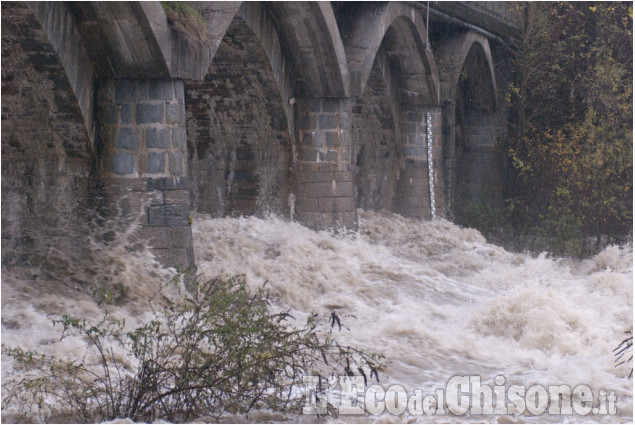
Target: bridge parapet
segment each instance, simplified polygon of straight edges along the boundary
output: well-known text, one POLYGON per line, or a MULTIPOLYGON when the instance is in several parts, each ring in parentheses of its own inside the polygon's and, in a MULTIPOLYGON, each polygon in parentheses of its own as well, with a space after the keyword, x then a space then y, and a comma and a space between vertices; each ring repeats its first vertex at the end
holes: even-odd
MULTIPOLYGON (((430 2, 431 18, 441 20, 455 19, 464 23, 476 26, 492 34, 505 39, 511 38, 515 38, 519 36, 522 14, 517 2, 480 1, 468 2, 452 2, 430 2)), ((417 2, 421 4, 424 2, 417 2)))

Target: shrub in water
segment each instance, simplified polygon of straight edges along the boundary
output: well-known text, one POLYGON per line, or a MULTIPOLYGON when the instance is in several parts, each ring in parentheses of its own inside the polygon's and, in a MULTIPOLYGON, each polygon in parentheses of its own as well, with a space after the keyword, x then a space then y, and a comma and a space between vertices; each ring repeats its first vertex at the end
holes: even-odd
POLYGON ((299 412, 304 402, 298 391, 303 375, 316 375, 326 378, 332 375, 351 375, 353 369, 376 379, 383 370, 382 355, 368 354, 355 348, 341 345, 332 338, 335 323, 340 327, 340 318, 332 312, 330 327, 316 315, 310 317, 302 328, 290 327, 290 312, 275 313, 270 311, 268 293, 262 289, 253 294, 249 293, 242 275, 226 279, 191 279, 189 286, 192 290, 176 301, 163 298, 160 304, 154 299, 150 301, 154 318, 136 329, 126 332, 124 323, 108 320, 107 313, 101 322, 93 325, 86 321, 66 316, 55 322, 63 327, 62 338, 79 335, 88 341, 86 350, 100 359, 98 368, 90 368, 79 360, 69 361, 42 355, 14 347, 3 347, 3 353, 13 358, 17 368, 23 369, 12 381, 4 384, 3 409, 16 402, 18 406, 35 406, 44 420, 57 417, 85 421, 101 421, 127 417, 137 421, 150 421, 161 418, 174 422, 191 420, 198 415, 220 417, 224 412, 245 413, 254 407, 299 412))

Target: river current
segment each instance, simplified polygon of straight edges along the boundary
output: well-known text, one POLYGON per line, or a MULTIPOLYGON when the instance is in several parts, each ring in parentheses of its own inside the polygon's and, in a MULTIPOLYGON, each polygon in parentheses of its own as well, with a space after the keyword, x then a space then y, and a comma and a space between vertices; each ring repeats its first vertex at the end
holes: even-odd
MULTIPOLYGON (((633 326, 633 247, 610 246, 594 257, 583 261, 508 252, 490 243, 476 230, 462 228, 442 219, 427 221, 406 219, 394 214, 359 211, 359 232, 309 230, 299 224, 272 217, 211 218, 200 214, 193 216, 194 249, 199 272, 209 276, 245 273, 248 284, 255 289, 266 282, 278 308, 291 309, 298 319, 312 313, 338 312, 347 326, 337 338, 344 343, 384 354, 390 363, 380 385, 385 389, 397 383, 411 396, 417 390, 425 396, 445 389, 453 377, 478 376, 481 383, 506 386, 589 386, 596 404, 600 394, 615 394, 617 414, 559 415, 546 412, 538 416, 512 411, 490 415, 467 414, 456 416, 447 411, 431 415, 406 411, 396 415, 386 411, 378 415, 353 416, 341 415, 330 422, 488 422, 511 423, 536 422, 633 422, 632 380, 627 379, 631 365, 615 367, 613 351, 633 326)), ((51 319, 64 313, 74 316, 100 318, 100 309, 91 296, 78 286, 102 279, 125 283, 127 302, 109 306, 111 318, 125 318, 130 327, 149 317, 147 299, 174 271, 160 268, 147 249, 136 253, 125 249, 125 234, 121 234, 122 243, 93 247, 90 270, 70 260, 53 274, 45 268, 2 271, 2 343, 59 355, 71 355, 80 343, 72 338, 59 341, 59 329, 53 328, 51 319)), ((272 415, 266 411, 250 414, 249 421, 313 422, 319 419, 311 415, 272 415)), ((3 379, 14 370, 10 359, 3 357, 3 379)))

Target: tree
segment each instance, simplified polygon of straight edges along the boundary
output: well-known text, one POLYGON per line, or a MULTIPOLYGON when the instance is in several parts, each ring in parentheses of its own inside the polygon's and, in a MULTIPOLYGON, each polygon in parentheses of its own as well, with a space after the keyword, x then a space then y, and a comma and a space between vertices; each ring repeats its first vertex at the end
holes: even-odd
POLYGON ((513 173, 509 191, 515 229, 526 233, 533 227, 540 234, 554 236, 562 243, 595 235, 598 243, 603 235, 615 240, 629 233, 632 225, 632 8, 630 3, 611 3, 532 2, 523 5, 524 19, 516 56, 513 63, 514 77, 508 96, 514 111, 514 135, 508 146, 513 173))

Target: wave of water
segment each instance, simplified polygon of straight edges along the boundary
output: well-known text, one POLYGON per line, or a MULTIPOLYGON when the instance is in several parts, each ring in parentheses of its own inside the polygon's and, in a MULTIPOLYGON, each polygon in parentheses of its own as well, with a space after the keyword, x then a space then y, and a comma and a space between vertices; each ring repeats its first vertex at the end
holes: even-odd
MULTIPOLYGON (((302 312, 327 312, 332 310, 354 316, 345 320, 351 331, 341 337, 369 350, 383 352, 391 362, 387 372, 391 383, 400 383, 407 389, 424 389, 424 395, 442 387, 453 375, 481 375, 483 382, 492 382, 496 374, 504 375, 508 385, 528 385, 588 384, 595 391, 601 389, 614 390, 622 396, 617 410, 622 417, 632 421, 632 382, 625 379, 628 371, 615 367, 612 351, 632 322, 632 248, 609 247, 593 259, 578 261, 510 253, 499 247, 487 243, 479 232, 459 227, 445 220, 425 221, 411 220, 392 214, 360 211, 359 233, 335 235, 331 232, 314 232, 298 224, 272 218, 210 219, 200 215, 195 218, 195 251, 200 270, 210 275, 244 272, 249 283, 256 286, 266 282, 281 304, 302 312)), ((464 421, 466 417, 414 418, 415 421, 464 421)), ((380 421, 402 421, 406 419, 381 416, 380 421)), ((557 416, 538 420, 562 421, 557 416)))
MULTIPOLYGON (((246 274, 248 284, 255 288, 266 282, 279 308, 292 308, 299 314, 339 312, 348 328, 339 337, 342 342, 387 355, 389 384, 398 383, 410 391, 420 388, 426 395, 443 388, 454 375, 480 375, 483 383, 492 383, 496 375, 504 375, 507 385, 589 385, 596 395, 601 388, 618 394, 618 416, 471 416, 402 416, 339 417, 336 421, 427 422, 546 422, 632 422, 632 381, 626 379, 631 366, 616 368, 612 352, 631 325, 633 289, 632 247, 609 247, 592 259, 581 261, 511 253, 487 243, 478 231, 461 228, 445 220, 424 221, 410 220, 393 214, 360 211, 360 231, 353 233, 309 230, 299 224, 272 217, 265 219, 253 217, 215 219, 199 214, 194 217, 193 229, 196 261, 204 275, 246 274)), ((99 310, 91 297, 64 284, 2 270, 2 343, 16 344, 58 354, 72 352, 77 341, 69 340, 57 344, 51 324, 52 315, 67 313, 98 318, 99 310)), ((147 251, 132 255, 116 251, 105 255, 137 296, 112 310, 114 318, 134 316, 140 320, 146 315, 143 300, 170 272, 158 268, 147 251)), ((315 416, 270 416, 263 411, 249 416, 254 421, 315 421, 315 416)), ((3 374, 13 366, 3 359, 3 374)))

